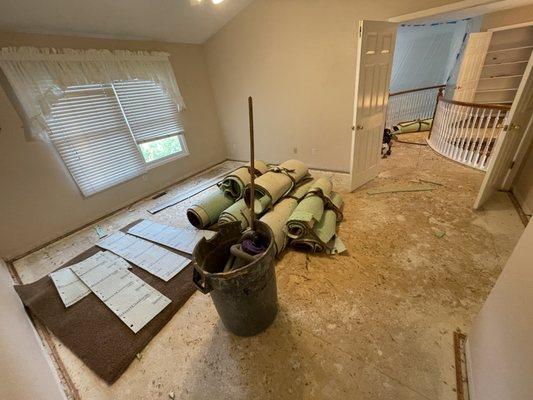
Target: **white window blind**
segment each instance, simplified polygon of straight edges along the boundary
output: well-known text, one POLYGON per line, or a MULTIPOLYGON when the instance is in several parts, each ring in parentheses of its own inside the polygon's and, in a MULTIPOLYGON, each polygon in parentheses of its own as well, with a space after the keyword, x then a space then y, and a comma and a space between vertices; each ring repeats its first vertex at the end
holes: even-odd
POLYGON ((111 85, 84 85, 69 87, 59 101, 52 106, 51 115, 48 122, 51 140, 64 161, 68 169, 84 195, 88 196, 142 174, 145 170, 145 163, 140 153, 129 129, 111 85))
POLYGON ((124 81, 114 82, 113 86, 134 137, 138 144, 177 135, 183 132, 181 120, 176 105, 160 86, 151 81, 141 80, 124 81))

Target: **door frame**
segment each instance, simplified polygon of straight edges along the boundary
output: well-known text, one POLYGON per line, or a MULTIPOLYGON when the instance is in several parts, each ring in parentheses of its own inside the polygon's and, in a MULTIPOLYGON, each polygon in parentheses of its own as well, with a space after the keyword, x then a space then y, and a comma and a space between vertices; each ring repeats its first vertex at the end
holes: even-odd
MULTIPOLYGON (((508 135, 513 134, 506 130, 503 131, 497 141, 494 151, 494 156, 491 157, 485 176, 475 200, 474 205, 474 209, 479 209, 491 196, 494 191, 501 190, 509 190, 528 149, 526 146, 532 140, 531 136, 533 135, 532 123, 533 117, 530 117, 522 137, 520 141, 517 145, 516 149, 510 149, 510 155, 501 153, 501 150, 505 143, 508 135), (500 167, 507 165, 512 165, 505 171, 499 171, 500 167)), ((509 115, 504 123, 508 125, 512 123, 513 116, 517 106, 517 99, 519 100, 527 85, 533 85, 533 52, 532 52, 517 93, 513 102, 509 115)))

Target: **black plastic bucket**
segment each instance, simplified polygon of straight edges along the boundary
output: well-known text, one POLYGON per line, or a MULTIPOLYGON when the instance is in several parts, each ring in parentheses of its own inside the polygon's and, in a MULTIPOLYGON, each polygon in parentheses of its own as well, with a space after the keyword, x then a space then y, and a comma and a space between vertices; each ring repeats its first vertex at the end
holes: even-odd
POLYGON ((268 226, 260 221, 256 221, 256 231, 264 238, 268 238, 268 246, 266 251, 256 260, 238 269, 222 272, 230 253, 230 247, 238 242, 241 237, 241 226, 239 221, 221 225, 219 232, 210 240, 203 239, 198 243, 193 252, 194 262, 193 280, 198 290, 205 294, 210 293, 216 309, 225 327, 234 334, 241 336, 252 336, 266 329, 272 323, 276 316, 278 308, 275 269, 275 247, 272 232, 268 226))

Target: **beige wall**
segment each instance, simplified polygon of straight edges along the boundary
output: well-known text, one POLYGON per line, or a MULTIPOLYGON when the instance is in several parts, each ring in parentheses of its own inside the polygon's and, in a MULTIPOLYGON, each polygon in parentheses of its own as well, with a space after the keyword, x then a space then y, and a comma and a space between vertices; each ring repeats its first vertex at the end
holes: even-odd
POLYGON ((207 59, 219 117, 230 158, 248 159, 247 134, 248 130, 247 107, 247 96, 254 95, 256 131, 256 151, 258 157, 274 163, 295 157, 315 167, 345 171, 349 171, 354 89, 356 37, 357 21, 361 19, 385 20, 390 17, 453 2, 444 0, 372 0, 256 0, 232 20, 206 43, 207 59), (296 146, 298 153, 293 153, 296 146))
POLYGON ((221 136, 202 46, 151 42, 96 39, 4 33, 0 33, 0 46, 27 46, 69 48, 95 48, 164 51, 169 52, 176 77, 187 107, 183 114, 187 142, 190 152, 189 156, 150 170, 145 177, 140 177, 88 198, 83 197, 51 145, 41 142, 26 142, 21 120, 2 89, 0 93, 0 257, 10 258, 63 234, 157 190, 182 178, 225 159, 226 155, 224 142, 221 136))
POLYGON ((65 398, 58 383, 55 373, 45 356, 40 341, 33 327, 24 310, 22 303, 13 288, 13 282, 3 261, 0 260, 0 350, 1 357, 0 366, 0 399, 32 400, 36 399, 45 400, 59 400, 65 398))
POLYGON ((531 311, 533 302, 533 270, 531 260, 531 251, 533 244, 533 224, 529 223, 490 294, 468 335, 467 353, 468 357, 469 387, 472 400, 528 400, 532 398, 533 388, 533 320, 531 311))
POLYGON ((515 8, 500 11, 484 15, 482 25, 482 31, 485 31, 491 28, 493 28, 529 22, 533 21, 533 3, 531 5, 515 8))

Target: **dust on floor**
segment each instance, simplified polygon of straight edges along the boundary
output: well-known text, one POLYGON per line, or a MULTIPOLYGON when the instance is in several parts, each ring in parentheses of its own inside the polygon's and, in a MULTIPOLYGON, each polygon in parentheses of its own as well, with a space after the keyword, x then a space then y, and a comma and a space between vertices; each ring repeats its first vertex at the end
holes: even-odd
MULTIPOLYGON (((196 293, 147 347, 113 386, 107 386, 54 338, 58 352, 82 399, 168 399, 171 392, 178 399, 412 399, 455 399, 455 376, 453 354, 453 330, 467 332, 524 227, 505 194, 499 193, 483 210, 474 211, 471 207, 483 176, 480 172, 447 160, 423 146, 394 144, 392 157, 382 160, 380 176, 354 193, 347 194, 348 175, 319 172, 315 175, 332 175, 336 189, 342 192, 345 200, 344 221, 340 227, 340 235, 349 250, 346 254, 332 257, 287 251, 277 264, 277 277, 280 312, 273 325, 263 333, 251 338, 238 338, 225 331, 208 296, 196 293), (366 191, 388 185, 412 185, 418 178, 443 184, 432 191, 368 195, 366 191)), ((92 245, 97 239, 95 228, 88 228, 15 262, 15 267, 25 283, 34 281, 92 245)), ((138 218, 150 218, 178 226, 186 226, 185 212, 190 200, 152 216, 145 212, 155 201, 140 202, 132 211, 121 213, 98 223, 111 232, 138 218)), ((174 193, 222 171, 234 168, 236 163, 227 163, 174 188, 174 193)))

